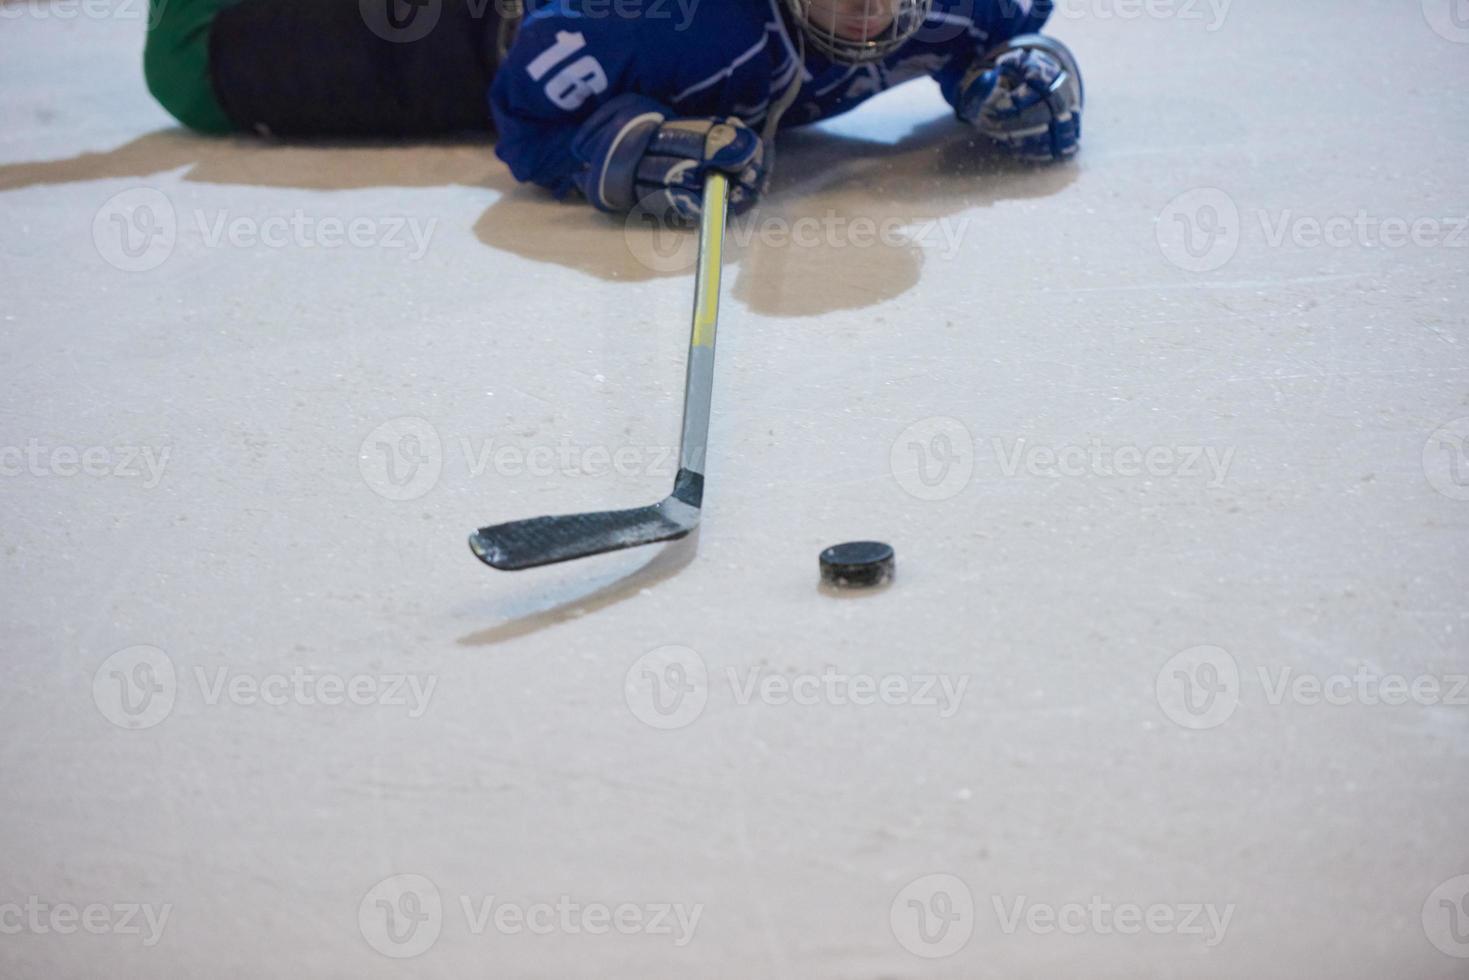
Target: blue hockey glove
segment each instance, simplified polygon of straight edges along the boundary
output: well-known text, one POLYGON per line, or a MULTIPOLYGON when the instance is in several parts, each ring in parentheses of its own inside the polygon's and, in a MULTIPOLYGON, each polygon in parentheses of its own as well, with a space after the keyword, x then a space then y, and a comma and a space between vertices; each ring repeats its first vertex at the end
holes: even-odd
POLYGON ((731 176, 729 203, 732 213, 739 214, 754 206, 763 187, 766 176, 764 146, 759 135, 735 117, 723 119, 676 119, 664 123, 653 138, 637 167, 635 192, 640 206, 645 210, 691 220, 700 217, 705 174, 711 171, 721 171, 731 176))
POLYGON ((1019 35, 974 65, 960 82, 956 107, 958 116, 992 139, 1012 149, 1022 159, 1038 162, 1064 159, 1075 154, 1079 148, 1084 92, 1080 71, 1070 50, 1060 41, 1038 34, 1019 35))
POLYGON ((632 94, 613 101, 588 120, 572 149, 588 165, 579 182, 593 204, 603 211, 624 212, 641 209, 669 219, 694 220, 700 216, 704 178, 709 171, 721 171, 731 176, 730 207, 737 214, 755 204, 766 177, 764 146, 758 134, 735 118, 667 118, 667 110, 650 99, 632 94))

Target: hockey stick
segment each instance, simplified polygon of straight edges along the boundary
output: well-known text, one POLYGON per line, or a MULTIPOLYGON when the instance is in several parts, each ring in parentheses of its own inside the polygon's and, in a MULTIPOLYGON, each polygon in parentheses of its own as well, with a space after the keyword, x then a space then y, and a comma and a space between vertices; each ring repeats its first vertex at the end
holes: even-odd
POLYGON ((705 181, 694 311, 687 367, 679 468, 672 493, 658 504, 629 510, 533 518, 482 528, 469 537, 470 548, 479 559, 498 570, 521 570, 684 537, 700 523, 712 392, 715 345, 720 294, 722 253, 727 216, 728 182, 725 174, 711 173, 705 181))

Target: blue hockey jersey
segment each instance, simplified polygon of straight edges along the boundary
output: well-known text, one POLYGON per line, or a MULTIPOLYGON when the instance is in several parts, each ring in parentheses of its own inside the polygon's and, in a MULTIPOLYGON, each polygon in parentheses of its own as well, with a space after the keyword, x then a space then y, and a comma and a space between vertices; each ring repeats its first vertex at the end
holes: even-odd
POLYGON ((861 66, 838 64, 809 48, 802 63, 798 36, 781 0, 552 0, 532 6, 491 87, 490 102, 498 134, 497 153, 518 180, 539 183, 562 197, 576 187, 587 193, 587 183, 629 112, 643 112, 653 103, 669 117, 735 116, 758 131, 799 70, 803 82, 795 101, 779 126, 804 125, 846 112, 879 92, 920 76, 936 77, 951 104, 963 74, 977 56, 1013 36, 1038 30, 1051 11, 1053 0, 934 0, 932 11, 918 34, 884 60, 861 66))

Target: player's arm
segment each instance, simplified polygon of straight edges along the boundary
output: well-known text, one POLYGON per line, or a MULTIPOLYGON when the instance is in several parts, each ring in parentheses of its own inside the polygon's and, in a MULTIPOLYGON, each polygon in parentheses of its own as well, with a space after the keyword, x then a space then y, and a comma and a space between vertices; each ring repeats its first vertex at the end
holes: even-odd
POLYGON ((697 215, 705 175, 713 169, 732 175, 731 205, 738 210, 752 204, 764 179, 764 152, 758 135, 733 118, 679 119, 666 104, 639 91, 658 76, 657 53, 637 50, 659 40, 655 32, 618 18, 584 18, 548 12, 529 17, 498 74, 490 96, 499 136, 496 151, 518 180, 540 183, 561 197, 578 190, 599 209, 616 213, 641 208, 688 218, 697 215))

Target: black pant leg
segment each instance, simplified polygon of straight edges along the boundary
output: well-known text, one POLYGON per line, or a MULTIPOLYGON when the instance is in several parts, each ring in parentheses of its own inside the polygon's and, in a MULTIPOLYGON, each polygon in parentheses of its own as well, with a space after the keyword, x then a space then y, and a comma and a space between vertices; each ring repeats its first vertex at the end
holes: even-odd
POLYGON ((487 94, 493 77, 500 20, 496 0, 244 0, 216 16, 210 35, 210 66, 216 96, 238 128, 288 137, 421 137, 492 128, 487 94))

